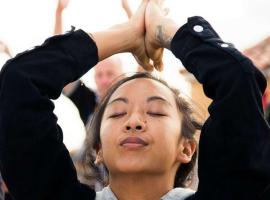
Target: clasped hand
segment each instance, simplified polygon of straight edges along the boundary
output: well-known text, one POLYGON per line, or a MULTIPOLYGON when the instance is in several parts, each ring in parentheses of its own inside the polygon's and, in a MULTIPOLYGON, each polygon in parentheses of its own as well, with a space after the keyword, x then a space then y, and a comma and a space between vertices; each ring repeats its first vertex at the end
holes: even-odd
POLYGON ((163 62, 162 60, 164 48, 170 49, 171 41, 179 27, 173 20, 167 18, 166 15, 167 11, 162 8, 163 0, 143 0, 135 13, 130 18, 128 22, 116 25, 104 31, 88 34, 96 43, 98 50, 99 61, 100 61, 114 54, 126 52, 132 53, 139 65, 148 71, 152 71, 154 68, 160 72, 163 68, 163 62))
POLYGON ((165 16, 166 14, 162 6, 163 0, 142 0, 142 2, 137 10, 133 16, 132 15, 127 25, 134 27, 134 36, 137 37, 132 40, 134 47, 130 51, 134 56, 139 64, 147 71, 152 71, 154 68, 160 71, 163 69, 163 63, 162 59, 163 55, 163 48, 169 48, 171 38, 166 31, 166 20, 165 16))

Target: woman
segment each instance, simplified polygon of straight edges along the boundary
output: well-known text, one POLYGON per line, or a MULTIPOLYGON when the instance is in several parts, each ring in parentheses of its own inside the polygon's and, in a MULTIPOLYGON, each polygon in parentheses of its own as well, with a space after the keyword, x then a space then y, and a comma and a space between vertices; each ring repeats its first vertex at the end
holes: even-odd
POLYGON ((43 45, 16 57, 5 65, 0 76, 1 94, 0 98, 1 170, 9 188, 15 199, 51 199, 77 199, 81 200, 100 199, 131 199, 150 200, 161 199, 165 200, 174 199, 212 200, 221 199, 268 199, 270 176, 270 139, 269 128, 263 118, 261 97, 266 85, 265 79, 247 58, 243 56, 230 44, 223 42, 212 28, 210 24, 200 17, 189 18, 187 23, 180 28, 171 20, 165 18, 158 0, 143 1, 135 15, 127 23, 115 26, 103 32, 88 34, 82 31, 72 31, 65 35, 50 38, 43 45), (68 152, 62 142, 62 132, 53 113, 53 104, 48 100, 57 98, 66 84, 79 78, 88 70, 87 66, 94 66, 98 61, 119 52, 131 52, 145 69, 153 69, 148 60, 152 59, 156 69, 162 69, 162 61, 161 57, 163 48, 170 49, 174 55, 182 61, 184 65, 203 85, 206 95, 214 100, 209 109, 210 116, 203 127, 200 140, 199 171, 199 185, 197 193, 191 193, 185 189, 173 189, 177 169, 191 161, 196 148, 193 138, 184 137, 182 123, 185 116, 177 107, 173 92, 164 85, 153 79, 136 77, 121 84, 108 96, 100 124, 100 141, 94 145, 98 149, 96 163, 104 162, 109 171, 109 187, 96 195, 94 191, 79 183, 68 152))
MULTIPOLYGON (((139 73, 130 77, 122 79, 112 87, 106 97, 102 102, 92 122, 89 135, 86 154, 91 158, 92 151, 91 144, 97 151, 96 164, 103 163, 109 172, 109 187, 98 193, 99 199, 106 199, 107 195, 114 196, 111 190, 120 192, 123 191, 127 199, 130 195, 143 200, 143 196, 139 198, 135 188, 143 190, 148 193, 156 195, 156 198, 152 197, 146 199, 157 199, 170 190, 171 186, 176 187, 183 187, 188 180, 188 176, 194 165, 196 158, 194 152, 196 148, 196 142, 194 136, 196 129, 201 127, 191 116, 192 114, 189 105, 180 97, 178 91, 172 89, 164 82, 154 77, 147 73, 139 73), (150 189, 155 182, 155 193, 150 189), (94 141, 92 145, 91 142, 94 135, 94 141), (128 192, 129 188, 133 190, 128 192), (146 186, 150 187, 148 190, 146 186)), ((178 195, 178 197, 189 195, 194 192, 187 190, 181 190, 177 189, 170 192, 170 196, 178 195)), ((91 159, 89 164, 91 167, 91 159)))

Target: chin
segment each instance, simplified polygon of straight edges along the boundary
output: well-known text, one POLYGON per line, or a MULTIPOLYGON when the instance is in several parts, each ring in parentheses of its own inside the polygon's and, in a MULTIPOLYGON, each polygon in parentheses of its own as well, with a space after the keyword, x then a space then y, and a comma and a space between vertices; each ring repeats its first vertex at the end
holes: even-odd
POLYGON ((145 173, 147 171, 151 171, 151 166, 146 163, 145 163, 141 161, 135 160, 123 161, 125 160, 117 162, 117 164, 116 168, 117 168, 119 172, 126 173, 132 173, 130 174, 137 173, 145 173))

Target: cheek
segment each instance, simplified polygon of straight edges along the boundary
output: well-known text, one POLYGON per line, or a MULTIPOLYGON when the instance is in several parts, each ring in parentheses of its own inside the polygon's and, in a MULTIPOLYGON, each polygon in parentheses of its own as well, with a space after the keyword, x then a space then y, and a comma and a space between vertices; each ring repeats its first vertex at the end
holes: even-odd
POLYGON ((152 132, 154 133, 153 137, 155 138, 155 141, 165 148, 166 147, 170 149, 174 149, 174 147, 176 147, 181 136, 181 128, 179 123, 173 122, 175 120, 170 120, 170 119, 163 121, 161 120, 156 122, 154 127, 152 127, 153 130, 157 130, 152 132))
POLYGON ((102 149, 103 160, 105 165, 109 170, 111 172, 115 167, 115 163, 117 159, 118 152, 117 148, 117 144, 118 132, 116 126, 115 128, 115 123, 109 123, 105 122, 107 123, 103 123, 100 130, 100 137, 101 141, 102 149))
POLYGON ((113 133, 114 132, 110 131, 114 129, 114 126, 113 128, 114 124, 106 122, 107 121, 103 122, 102 120, 100 131, 100 135, 102 146, 106 146, 106 145, 110 140, 111 142, 111 137, 113 137, 113 133))
POLYGON ((103 152, 104 153, 106 154, 111 152, 117 145, 117 140, 119 131, 119 127, 118 123, 106 122, 102 122, 102 123, 100 131, 100 136, 103 152))

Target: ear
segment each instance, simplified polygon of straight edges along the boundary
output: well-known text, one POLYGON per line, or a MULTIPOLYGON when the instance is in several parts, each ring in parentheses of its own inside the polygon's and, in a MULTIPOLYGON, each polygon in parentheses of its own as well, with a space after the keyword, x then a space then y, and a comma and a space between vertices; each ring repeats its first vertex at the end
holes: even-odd
POLYGON ((193 155, 196 150, 197 146, 197 144, 195 140, 182 137, 179 143, 178 150, 177 161, 181 163, 189 163, 191 160, 193 155))
POLYGON ((94 163, 96 164, 94 165, 98 165, 102 163, 103 163, 103 155, 101 147, 96 153, 96 158, 94 163))

